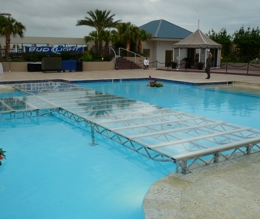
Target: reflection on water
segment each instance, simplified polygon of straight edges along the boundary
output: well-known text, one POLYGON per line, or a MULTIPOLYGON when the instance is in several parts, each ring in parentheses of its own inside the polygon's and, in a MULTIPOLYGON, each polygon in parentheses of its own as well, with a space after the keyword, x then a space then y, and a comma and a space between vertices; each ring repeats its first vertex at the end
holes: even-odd
POLYGON ((14 111, 17 110, 26 110, 28 108, 26 102, 26 97, 18 98, 20 97, 13 98, 15 97, 12 97, 8 98, 1 98, 0 101, 0 112, 14 111))
POLYGON ((259 123, 260 117, 259 113, 260 109, 260 96, 255 94, 245 93, 230 92, 226 90, 222 90, 218 89, 218 85, 216 88, 179 84, 164 82, 164 87, 158 88, 146 87, 147 83, 144 81, 137 81, 127 82, 123 82, 113 83, 106 82, 79 84, 82 86, 89 88, 138 100, 151 103, 159 106, 166 107, 181 111, 214 119, 221 120, 240 125, 253 127, 254 128, 260 129, 260 125, 259 123))
POLYGON ((94 91, 88 91, 86 92, 86 96, 82 97, 81 98, 80 100, 76 100, 77 106, 82 107, 84 107, 80 109, 84 109, 85 113, 89 113, 88 116, 102 117, 105 116, 110 115, 113 111, 118 110, 126 109, 130 107, 132 105, 136 103, 136 101, 134 100, 125 99, 120 97, 116 97, 113 95, 105 94, 102 92, 97 91, 93 90, 94 91))

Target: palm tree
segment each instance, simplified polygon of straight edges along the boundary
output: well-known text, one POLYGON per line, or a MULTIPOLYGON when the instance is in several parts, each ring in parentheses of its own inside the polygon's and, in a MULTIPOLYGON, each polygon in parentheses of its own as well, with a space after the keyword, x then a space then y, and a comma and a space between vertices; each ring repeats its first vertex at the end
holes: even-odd
POLYGON ((11 14, 9 13, 0 13, 0 16, 11 16, 11 14))
POLYGON ((84 36, 86 37, 84 38, 86 43, 91 42, 89 41, 94 41, 95 43, 95 50, 97 53, 98 49, 99 43, 98 45, 99 37, 97 31, 93 31, 91 32, 90 32, 88 36, 84 36))
MULTIPOLYGON (((105 30, 107 28, 112 28, 114 27, 121 22, 120 20, 114 21, 114 18, 115 14, 110 15, 111 11, 104 10, 104 11, 96 9, 95 11, 89 11, 86 13, 90 16, 85 18, 84 20, 78 20, 76 26, 86 25, 87 26, 93 27, 96 29, 98 36, 100 35, 101 31, 105 30)), ((102 44, 102 43, 101 39, 99 39, 99 49, 102 44)))
POLYGON ((125 49, 128 51, 130 51, 131 47, 131 42, 136 42, 138 38, 139 30, 139 28, 138 27, 134 25, 129 22, 125 23, 121 23, 117 25, 118 34, 119 38, 119 40, 121 43, 125 43, 125 49))
POLYGON ((146 41, 152 39, 152 34, 149 33, 142 29, 143 30, 140 30, 138 38, 138 52, 141 53, 142 51, 142 41, 146 41))
POLYGON ((1 36, 5 36, 6 42, 6 49, 8 54, 10 53, 11 35, 15 36, 18 35, 22 38, 26 29, 26 28, 22 23, 17 21, 8 14, 8 17, 2 16, 0 16, 0 34, 1 36))
POLYGON ((120 39, 119 36, 118 31, 116 30, 112 30, 111 33, 111 39, 112 45, 114 45, 118 43, 120 39))
POLYGON ((107 53, 109 53, 109 42, 113 40, 113 38, 112 31, 107 30, 103 30, 102 32, 101 30, 100 36, 103 42, 104 41, 105 43, 104 48, 104 52, 107 53))

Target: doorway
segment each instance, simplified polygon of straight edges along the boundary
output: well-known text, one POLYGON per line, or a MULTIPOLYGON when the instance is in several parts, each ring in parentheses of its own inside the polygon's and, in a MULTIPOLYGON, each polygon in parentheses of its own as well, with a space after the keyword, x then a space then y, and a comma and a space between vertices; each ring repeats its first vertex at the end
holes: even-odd
POLYGON ((171 63, 173 59, 173 51, 171 50, 166 50, 165 53, 165 67, 167 67, 171 66, 171 63))
POLYGON ((192 48, 188 48, 187 51, 187 57, 185 61, 186 61, 186 68, 192 68, 190 67, 195 65, 196 49, 192 48))

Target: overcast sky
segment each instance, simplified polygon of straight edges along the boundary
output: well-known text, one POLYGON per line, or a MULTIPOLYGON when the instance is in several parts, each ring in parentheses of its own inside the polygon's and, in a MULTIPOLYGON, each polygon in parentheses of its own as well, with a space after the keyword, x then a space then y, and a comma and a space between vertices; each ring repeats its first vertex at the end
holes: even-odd
POLYGON ((259 26, 260 18, 260 0, 43 0, 0 0, 0 13, 11 13, 12 17, 26 26, 25 36, 70 37, 83 37, 89 34, 94 28, 83 26, 76 26, 77 20, 83 19, 88 16, 87 12, 95 9, 104 10, 110 10, 111 14, 115 14, 114 19, 124 22, 130 22, 136 26, 140 26, 154 20, 162 19, 193 32, 198 29, 198 20, 200 20, 200 29, 205 33, 212 29, 218 32, 224 27, 228 33, 232 34, 243 26, 246 28, 248 27, 255 28, 259 26))

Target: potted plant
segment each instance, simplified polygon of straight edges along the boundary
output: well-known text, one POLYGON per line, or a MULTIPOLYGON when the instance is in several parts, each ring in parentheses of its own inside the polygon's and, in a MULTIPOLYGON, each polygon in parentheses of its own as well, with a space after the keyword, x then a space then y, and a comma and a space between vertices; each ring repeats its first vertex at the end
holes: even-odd
POLYGON ((200 62, 199 61, 197 65, 198 69, 198 70, 202 70, 203 69, 204 63, 200 62))
POLYGON ((172 67, 174 70, 177 66, 177 63, 176 62, 172 62, 172 67))
POLYGON ((2 164, 1 160, 4 159, 5 159, 5 152, 1 147, 0 150, 0 167, 2 164))
POLYGON ((189 58, 184 58, 183 61, 185 61, 185 68, 191 68, 191 59, 189 58))

